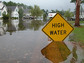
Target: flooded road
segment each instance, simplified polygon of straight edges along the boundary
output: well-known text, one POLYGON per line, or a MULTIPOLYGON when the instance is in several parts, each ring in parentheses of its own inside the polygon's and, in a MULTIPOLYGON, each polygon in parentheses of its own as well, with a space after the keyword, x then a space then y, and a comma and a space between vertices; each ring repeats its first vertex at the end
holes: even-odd
POLYGON ((0 30, 2 29, 2 31, 0 31, 0 36, 1 34, 0 39, 0 63, 84 63, 84 51, 79 45, 72 43, 68 41, 69 37, 67 37, 67 39, 63 42, 56 42, 48 41, 48 37, 41 31, 42 27, 43 29, 44 23, 45 22, 41 21, 25 20, 21 22, 22 21, 16 20, 12 20, 11 23, 7 23, 9 24, 3 26, 2 24, 0 30))

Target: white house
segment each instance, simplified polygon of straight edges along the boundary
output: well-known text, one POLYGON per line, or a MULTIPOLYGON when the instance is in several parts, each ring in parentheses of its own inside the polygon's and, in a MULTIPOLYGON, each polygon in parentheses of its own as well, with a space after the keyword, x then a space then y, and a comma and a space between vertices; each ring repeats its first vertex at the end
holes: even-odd
POLYGON ((19 12, 18 14, 19 9, 18 6, 7 6, 7 9, 10 10, 11 10, 12 14, 11 12, 11 17, 15 17, 19 18, 19 12))
POLYGON ((4 3, 0 1, 0 18, 3 17, 3 13, 6 14, 7 14, 7 7, 3 4, 4 3))

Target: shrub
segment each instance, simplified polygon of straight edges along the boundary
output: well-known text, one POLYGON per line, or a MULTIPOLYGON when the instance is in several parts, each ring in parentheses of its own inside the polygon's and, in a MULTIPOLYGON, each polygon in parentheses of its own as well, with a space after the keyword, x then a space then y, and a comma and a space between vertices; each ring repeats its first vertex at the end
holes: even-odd
POLYGON ((4 14, 3 13, 3 18, 2 16, 3 20, 8 20, 9 19, 9 15, 7 14, 8 15, 4 14))
POLYGON ((12 17, 12 19, 18 19, 18 17, 12 17))

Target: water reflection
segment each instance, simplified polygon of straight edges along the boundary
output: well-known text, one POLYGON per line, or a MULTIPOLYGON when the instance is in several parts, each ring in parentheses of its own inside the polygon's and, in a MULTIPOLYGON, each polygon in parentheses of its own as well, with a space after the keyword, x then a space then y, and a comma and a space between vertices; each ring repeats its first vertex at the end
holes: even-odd
POLYGON ((73 63, 75 63, 77 61, 78 57, 76 52, 77 48, 77 46, 75 44, 73 47, 72 54, 72 58, 70 62, 73 63))
POLYGON ((67 58, 70 54, 71 53, 67 46, 62 42, 51 42, 50 44, 41 50, 42 55, 46 56, 44 57, 46 58, 53 62, 53 63, 57 63, 67 60, 67 58))
POLYGON ((19 24, 19 30, 23 30, 28 29, 36 31, 40 29, 39 28, 43 25, 45 24, 41 21, 39 20, 22 20, 24 21, 21 20, 19 24))
POLYGON ((18 23, 19 29, 18 28, 19 32, 21 30, 25 30, 25 26, 22 24, 24 23, 23 20, 19 20, 19 25, 18 23))
POLYGON ((35 31, 39 30, 39 28, 43 25, 45 24, 41 21, 39 20, 32 20, 31 23, 28 23, 28 28, 35 31))
POLYGON ((36 31, 39 30, 40 27, 45 24, 42 21, 39 21, 39 20, 36 21, 36 20, 19 20, 19 19, 15 19, 15 20, 0 20, 0 35, 4 35, 4 32, 6 33, 6 31, 9 32, 10 35, 12 35, 12 33, 17 31, 23 31, 23 30, 27 30, 28 29, 36 31), (5 29, 6 29, 6 30, 5 29), (4 31, 5 30, 5 31, 4 31))
POLYGON ((15 20, 12 20, 12 24, 16 29, 17 31, 18 29, 19 19, 15 20))
MULTIPOLYGON (((65 40, 65 44, 62 42, 55 42, 49 43, 52 41, 48 41, 48 37, 41 31, 42 28, 44 23, 42 21, 26 20, 25 21, 19 20, 14 20, 8 21, 4 23, 3 24, 3 20, 0 21, 1 22, 1 26, 0 27, 2 27, 5 29, 1 30, 7 33, 6 34, 5 36, 1 36, 0 37, 0 63, 51 63, 49 62, 56 63, 84 63, 84 50, 81 48, 80 48, 79 44, 74 44, 74 41, 73 43, 68 41, 69 40, 65 40), (47 46, 45 45, 50 44, 47 46), (13 36, 10 36, 11 34, 13 36), (45 48, 43 47, 46 46, 45 48), (10 31, 10 35, 9 34, 10 31), (67 47, 68 45, 68 49, 67 47)), ((5 33, 3 33, 1 34, 4 35, 5 33)))
POLYGON ((16 20, 12 20, 7 23, 7 30, 10 34, 11 36, 12 34, 12 33, 18 30, 19 19, 18 21, 18 19, 16 20))
POLYGON ((6 30, 7 27, 8 26, 3 24, 3 20, 0 20, 0 36, 5 35, 3 34, 7 34, 6 33, 7 28, 6 30))

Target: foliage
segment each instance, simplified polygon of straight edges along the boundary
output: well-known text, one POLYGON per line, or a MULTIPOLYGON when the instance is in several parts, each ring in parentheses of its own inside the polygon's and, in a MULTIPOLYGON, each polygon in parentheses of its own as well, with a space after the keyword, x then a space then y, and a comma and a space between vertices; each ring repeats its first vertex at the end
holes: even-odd
POLYGON ((10 17, 13 19, 18 19, 18 17, 10 17))
POLYGON ((6 2, 5 2, 6 1, 2 2, 7 6, 16 6, 18 4, 13 2, 12 1, 6 2))
POLYGON ((74 2, 75 4, 76 0, 71 0, 71 4, 72 3, 74 2))
POLYGON ((22 18, 23 16, 23 10, 24 9, 20 8, 18 14, 19 12, 19 18, 22 18))
POLYGON ((32 6, 28 6, 28 9, 32 9, 32 6))
POLYGON ((16 5, 21 6, 25 9, 28 8, 32 7, 30 6, 28 6, 22 3, 16 3, 11 1, 7 2, 3 1, 3 3, 7 6, 18 6, 16 5))
POLYGON ((24 9, 28 9, 29 6, 26 5, 22 3, 17 3, 18 6, 22 6, 24 9))
POLYGON ((7 14, 8 15, 4 14, 3 15, 2 19, 3 17, 3 23, 5 24, 9 22, 9 15, 7 14))
MULTIPOLYGON (((76 3, 76 0, 71 0, 71 3, 76 3)), ((84 3, 84 0, 81 0, 81 3, 84 3)))
POLYGON ((70 9, 66 11, 65 12, 64 17, 68 19, 66 20, 71 20, 69 19, 75 15, 71 12, 70 13, 70 9))
POLYGON ((6 10, 8 11, 9 19, 11 19, 11 15, 12 11, 11 9, 6 10))
POLYGON ((64 15, 65 11, 64 10, 60 10, 62 11, 55 9, 57 10, 51 10, 51 13, 61 13, 59 14, 64 15))
POLYGON ((64 16, 65 11, 63 10, 60 11, 56 9, 56 12, 59 13, 64 16))
POLYGON ((32 7, 30 11, 32 16, 34 16, 34 18, 39 18, 37 17, 42 16, 43 12, 39 7, 40 6, 34 5, 34 7, 32 7))
POLYGON ((8 15, 4 14, 3 13, 3 18, 2 16, 3 20, 8 20, 9 19, 9 15, 7 14, 8 15))
POLYGON ((56 11, 55 10, 51 10, 52 13, 56 13, 56 11))
POLYGON ((23 24, 23 20, 21 19, 20 18, 19 23, 18 27, 19 25, 19 30, 25 30, 25 26, 23 24))
POLYGON ((41 21, 39 20, 32 20, 30 26, 30 28, 34 29, 34 31, 36 31, 43 25, 45 24, 41 21))
POLYGON ((48 14, 48 10, 46 10, 42 9, 43 13, 43 20, 46 21, 47 19, 48 14))

